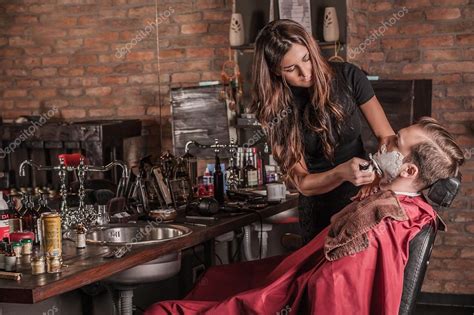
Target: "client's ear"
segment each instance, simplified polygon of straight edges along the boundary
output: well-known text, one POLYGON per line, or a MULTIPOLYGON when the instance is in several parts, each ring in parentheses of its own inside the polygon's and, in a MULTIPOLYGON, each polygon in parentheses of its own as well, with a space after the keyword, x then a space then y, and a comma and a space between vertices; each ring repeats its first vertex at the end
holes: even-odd
POLYGON ((401 168, 403 168, 402 169, 399 176, 404 178, 411 179, 416 179, 418 175, 419 170, 417 166, 415 164, 411 163, 404 163, 401 168))

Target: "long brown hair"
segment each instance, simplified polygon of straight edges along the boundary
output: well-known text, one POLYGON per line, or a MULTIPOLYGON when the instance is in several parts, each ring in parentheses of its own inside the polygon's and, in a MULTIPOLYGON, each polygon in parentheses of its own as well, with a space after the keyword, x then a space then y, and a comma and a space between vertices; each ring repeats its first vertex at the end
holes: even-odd
POLYGON ((345 117, 342 107, 331 97, 331 81, 334 75, 330 66, 323 58, 315 41, 305 30, 301 25, 293 21, 284 19, 274 21, 266 25, 260 32, 257 38, 252 72, 253 80, 252 96, 253 100, 251 109, 254 113, 266 132, 272 147, 272 152, 276 160, 285 174, 291 174, 292 170, 304 155, 303 127, 315 132, 320 135, 324 154, 328 160, 333 161, 334 155, 335 140, 331 133, 334 128, 339 133, 345 117), (308 49, 312 70, 313 86, 309 88, 310 98, 310 105, 304 109, 303 117, 299 117, 298 109, 294 106, 291 90, 281 74, 281 60, 294 44, 304 45, 308 49), (283 111, 292 111, 286 118, 280 118, 283 111), (334 118, 335 126, 330 122, 334 118), (278 125, 271 123, 277 121, 278 125))

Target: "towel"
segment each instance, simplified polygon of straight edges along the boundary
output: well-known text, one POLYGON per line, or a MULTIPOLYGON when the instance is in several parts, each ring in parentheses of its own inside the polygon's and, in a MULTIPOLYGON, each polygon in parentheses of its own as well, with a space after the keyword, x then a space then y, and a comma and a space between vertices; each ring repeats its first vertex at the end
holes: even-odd
POLYGON ((369 244, 368 232, 378 225, 384 218, 389 218, 399 221, 404 221, 409 220, 406 212, 399 202, 394 192, 390 191, 381 191, 361 201, 352 203, 331 218, 331 224, 325 242, 324 249, 325 257, 330 261, 334 261, 343 257, 353 255, 362 251, 368 248, 369 244))

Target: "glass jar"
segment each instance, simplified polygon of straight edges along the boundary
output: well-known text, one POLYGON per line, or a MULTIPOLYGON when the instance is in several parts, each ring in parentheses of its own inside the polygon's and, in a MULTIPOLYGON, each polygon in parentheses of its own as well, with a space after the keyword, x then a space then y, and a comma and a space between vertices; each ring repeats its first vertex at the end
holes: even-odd
POLYGON ((14 242, 16 243, 12 243, 12 249, 16 257, 21 257, 22 251, 22 244, 19 242, 14 242))
POLYGON ((21 240, 22 248, 22 254, 25 255, 31 255, 32 253, 33 243, 31 239, 23 239, 21 240))
POLYGON ((47 272, 50 273, 60 273, 61 271, 62 262, 62 258, 59 256, 51 256, 47 258, 47 272))
POLYGON ((36 275, 43 274, 46 272, 44 256, 37 256, 32 258, 31 263, 32 275, 36 275))

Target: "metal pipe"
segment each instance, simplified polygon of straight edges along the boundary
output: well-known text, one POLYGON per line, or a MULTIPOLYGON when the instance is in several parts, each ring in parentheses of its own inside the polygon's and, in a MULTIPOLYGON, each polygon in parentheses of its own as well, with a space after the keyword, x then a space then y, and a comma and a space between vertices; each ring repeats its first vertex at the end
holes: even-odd
POLYGON ((118 166, 122 168, 122 175, 117 186, 116 197, 125 197, 128 184, 130 176, 130 170, 127 165, 123 162, 119 160, 115 160, 104 166, 86 166, 86 170, 89 171, 104 172, 109 170, 113 168, 114 167, 118 166))
POLYGON ((115 160, 104 166, 98 166, 88 165, 86 166, 88 171, 94 171, 103 172, 111 170, 113 166, 118 166, 122 168, 122 177, 126 178, 128 179, 130 175, 130 171, 127 165, 123 162, 119 160, 115 160))
POLYGON ((26 167, 27 165, 34 169, 38 170, 39 171, 46 171, 59 170, 59 167, 57 166, 45 166, 37 164, 31 160, 25 160, 20 164, 19 169, 19 175, 23 177, 24 176, 26 176, 26 167))

